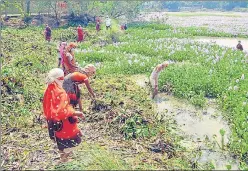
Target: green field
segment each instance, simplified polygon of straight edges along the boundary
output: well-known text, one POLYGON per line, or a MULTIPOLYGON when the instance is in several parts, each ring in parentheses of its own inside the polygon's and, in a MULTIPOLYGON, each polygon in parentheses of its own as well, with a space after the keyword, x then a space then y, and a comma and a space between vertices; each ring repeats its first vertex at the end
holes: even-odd
POLYGON ((81 66, 91 63, 97 65, 97 76, 91 80, 92 86, 96 93, 97 99, 105 105, 110 106, 113 117, 111 122, 106 122, 106 117, 110 116, 110 111, 104 111, 96 112, 92 110, 89 95, 83 89, 84 111, 87 121, 80 124, 80 128, 85 131, 85 142, 81 144, 74 154, 74 160, 65 164, 55 164, 57 153, 47 134, 47 129, 40 127, 46 123, 42 117, 42 105, 41 101, 45 88, 44 79, 49 70, 57 66, 57 58, 56 45, 61 40, 72 41, 76 40, 76 33, 73 28, 53 29, 52 43, 46 43, 43 36, 43 28, 35 27, 30 27, 23 29, 4 28, 2 32, 4 57, 2 61, 2 121, 2 146, 5 151, 3 168, 8 170, 18 167, 22 169, 39 169, 41 165, 43 169, 130 169, 211 169, 210 165, 193 167, 191 159, 195 154, 180 146, 180 142, 183 138, 174 133, 178 128, 171 128, 170 120, 159 121, 156 117, 152 102, 149 96, 149 90, 135 85, 134 75, 142 75, 148 77, 156 65, 166 60, 171 60, 175 62, 160 74, 159 84, 160 92, 168 91, 178 98, 185 99, 197 107, 205 107, 207 98, 214 98, 218 100, 218 105, 226 114, 226 118, 232 130, 231 140, 225 149, 235 154, 240 161, 240 169, 247 169, 248 143, 248 125, 247 121, 248 113, 248 102, 247 79, 248 69, 247 65, 248 59, 245 53, 228 48, 195 42, 191 40, 193 36, 206 36, 231 37, 231 35, 223 32, 213 32, 203 28, 174 28, 168 25, 150 23, 132 23, 126 32, 121 32, 116 29, 110 31, 102 30, 98 36, 95 32, 93 25, 86 28, 89 34, 84 43, 79 44, 77 49, 76 58, 81 66), (146 148, 149 144, 155 141, 158 137, 171 146, 173 150, 160 154, 154 158, 154 154, 146 148), (144 150, 134 150, 136 146, 141 146, 144 150), (98 136, 97 140, 89 136, 94 134, 98 136), (113 40, 119 42, 113 44, 113 40), (113 139, 119 137, 118 141, 113 139))

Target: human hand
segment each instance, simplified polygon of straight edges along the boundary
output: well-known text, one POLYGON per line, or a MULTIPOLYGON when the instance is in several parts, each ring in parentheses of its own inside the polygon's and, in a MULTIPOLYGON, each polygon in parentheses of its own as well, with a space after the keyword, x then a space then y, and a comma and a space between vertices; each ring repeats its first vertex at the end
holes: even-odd
POLYGON ((95 97, 96 98, 94 93, 93 95, 92 93, 92 100, 95 101, 95 97))
POLYGON ((84 119, 84 117, 83 112, 77 111, 75 113, 76 117, 77 116, 84 119))

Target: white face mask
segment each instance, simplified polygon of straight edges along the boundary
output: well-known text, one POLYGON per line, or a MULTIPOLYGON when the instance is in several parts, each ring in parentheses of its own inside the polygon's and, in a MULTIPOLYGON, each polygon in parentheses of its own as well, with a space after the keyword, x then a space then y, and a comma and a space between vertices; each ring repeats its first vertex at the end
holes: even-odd
POLYGON ((64 80, 61 80, 55 79, 55 82, 59 85, 57 86, 62 87, 63 85, 64 80))
POLYGON ((74 52, 75 50, 75 48, 72 48, 71 51, 74 52))

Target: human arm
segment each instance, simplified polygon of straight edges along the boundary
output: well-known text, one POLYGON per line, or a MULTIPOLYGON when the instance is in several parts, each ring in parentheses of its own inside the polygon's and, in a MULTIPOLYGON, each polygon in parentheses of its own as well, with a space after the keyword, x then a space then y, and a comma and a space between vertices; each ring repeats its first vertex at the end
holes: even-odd
POLYGON ((93 98, 95 98, 95 95, 89 83, 89 80, 87 78, 84 82, 88 90, 93 98))
POLYGON ((72 115, 72 116, 76 116, 84 119, 84 117, 83 112, 79 111, 75 111, 72 115))
POLYGON ((79 107, 79 111, 82 112, 83 108, 82 107, 82 103, 80 97, 78 100, 79 107))

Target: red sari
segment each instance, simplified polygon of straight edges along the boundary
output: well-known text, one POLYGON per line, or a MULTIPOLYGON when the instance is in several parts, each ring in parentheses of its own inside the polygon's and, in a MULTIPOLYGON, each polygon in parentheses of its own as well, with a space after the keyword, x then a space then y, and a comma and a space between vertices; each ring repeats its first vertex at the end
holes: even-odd
POLYGON ((79 27, 77 28, 78 36, 77 42, 80 42, 84 40, 84 33, 82 27, 79 27))
POLYGON ((45 39, 48 41, 52 40, 51 39, 51 28, 50 27, 46 27, 45 32, 45 39))
POLYGON ((78 70, 78 67, 76 65, 76 61, 73 53, 71 52, 72 53, 68 52, 65 52, 63 55, 63 64, 65 76, 66 75, 70 73, 72 73, 78 70), (70 60, 70 56, 69 58, 70 54, 72 56, 72 60, 70 60))
POLYGON ((44 114, 47 120, 49 133, 50 138, 56 140, 59 150, 64 150, 65 148, 69 148, 77 146, 81 141, 81 133, 77 126, 77 117, 72 115, 75 113, 75 112, 73 108, 70 104, 70 100, 64 89, 60 87, 55 83, 51 83, 47 88, 45 92, 43 102, 43 106, 44 114))

